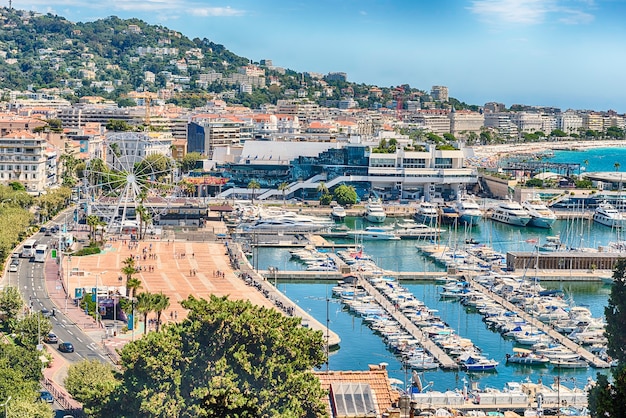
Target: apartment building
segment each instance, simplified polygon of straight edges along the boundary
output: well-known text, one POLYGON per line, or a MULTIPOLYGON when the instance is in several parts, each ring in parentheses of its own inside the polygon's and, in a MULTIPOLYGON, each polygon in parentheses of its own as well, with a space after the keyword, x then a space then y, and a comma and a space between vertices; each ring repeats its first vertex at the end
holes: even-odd
POLYGON ((171 150, 174 139, 170 133, 158 132, 111 132, 106 135, 104 142, 105 147, 104 151, 105 153, 104 157, 108 166, 120 170, 124 170, 142 161, 147 157, 151 155, 160 155, 171 156, 171 150))
POLYGON ((499 112, 495 113, 485 113, 485 127, 492 128, 496 129, 504 138, 518 138, 518 130, 517 126, 511 121, 510 117, 510 113, 506 112, 499 112))
POLYGON ((590 130, 598 132, 603 132, 604 128, 604 119, 602 113, 593 112, 589 112, 582 115, 583 126, 582 127, 586 130, 590 130))
POLYGON ((211 114, 197 114, 192 117, 188 127, 188 152, 198 152, 212 160, 214 149, 219 146, 226 146, 240 144, 253 138, 254 124, 250 121, 242 120, 234 116, 211 114))
POLYGON ((424 126, 425 128, 438 135, 442 135, 445 133, 450 133, 451 129, 451 121, 449 117, 449 111, 438 109, 424 109, 412 114, 408 117, 411 122, 424 126))
POLYGON ((36 118, 22 117, 14 115, 0 115, 0 136, 4 136, 13 131, 32 131, 37 128, 43 127, 47 125, 45 121, 36 118))
POLYGON ((465 110, 455 110, 454 107, 448 115, 450 122, 450 133, 457 137, 465 137, 472 132, 479 134, 484 124, 485 117, 482 113, 465 110))
POLYGON ((568 110, 560 114, 556 115, 556 127, 561 130, 567 133, 567 134, 578 133, 583 126, 583 118, 579 114, 572 110, 568 110))
POLYGON ((448 87, 444 86, 432 86, 431 91, 431 96, 434 101, 442 102, 446 102, 449 100, 449 96, 448 87))
POLYGON ((16 181, 22 183, 30 194, 37 194, 57 184, 58 166, 57 168, 58 154, 54 149, 49 148, 45 138, 27 131, 16 131, 0 136, 0 183, 7 184, 16 181))
POLYGON ((543 125, 541 114, 533 112, 527 112, 523 111, 521 112, 511 112, 509 115, 510 121, 516 125, 519 132, 533 133, 537 131, 542 131, 543 125))
POLYGON ((104 126, 111 120, 124 121, 131 125, 139 125, 143 123, 145 119, 145 110, 136 107, 126 108, 118 108, 117 106, 105 105, 86 105, 84 106, 76 106, 64 108, 59 111, 59 118, 62 122, 63 128, 79 128, 88 123, 98 123, 104 126))

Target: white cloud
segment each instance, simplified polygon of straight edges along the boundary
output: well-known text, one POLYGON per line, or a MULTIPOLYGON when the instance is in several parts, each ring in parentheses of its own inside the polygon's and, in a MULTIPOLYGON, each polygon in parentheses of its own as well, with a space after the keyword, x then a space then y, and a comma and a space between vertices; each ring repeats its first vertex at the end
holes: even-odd
POLYGON ((489 23, 502 25, 511 24, 521 24, 528 25, 539 24, 550 21, 572 24, 587 23, 591 22, 595 17, 585 9, 592 9, 596 6, 594 0, 473 0, 469 9, 470 11, 489 23))

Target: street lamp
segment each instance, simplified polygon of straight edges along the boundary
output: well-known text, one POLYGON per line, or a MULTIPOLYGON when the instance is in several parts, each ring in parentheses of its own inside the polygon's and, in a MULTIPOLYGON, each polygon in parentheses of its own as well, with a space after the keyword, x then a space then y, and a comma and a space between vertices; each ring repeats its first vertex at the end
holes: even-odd
POLYGON ((4 407, 5 411, 5 418, 9 417, 8 416, 8 402, 13 398, 10 396, 8 396, 7 400, 2 404, 0 404, 0 407, 4 407))

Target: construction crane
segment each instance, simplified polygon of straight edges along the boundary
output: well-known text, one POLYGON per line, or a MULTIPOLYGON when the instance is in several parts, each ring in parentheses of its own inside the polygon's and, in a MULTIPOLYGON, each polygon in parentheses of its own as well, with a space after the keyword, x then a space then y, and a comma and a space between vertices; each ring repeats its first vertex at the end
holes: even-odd
POLYGON ((143 92, 130 92, 127 96, 132 99, 144 99, 145 112, 144 121, 145 126, 150 126, 150 110, 151 102, 158 97, 156 93, 145 91, 143 92))
POLYGON ((404 88, 399 86, 393 89, 393 97, 396 103, 396 117, 398 120, 402 120, 403 100, 405 92, 404 88))

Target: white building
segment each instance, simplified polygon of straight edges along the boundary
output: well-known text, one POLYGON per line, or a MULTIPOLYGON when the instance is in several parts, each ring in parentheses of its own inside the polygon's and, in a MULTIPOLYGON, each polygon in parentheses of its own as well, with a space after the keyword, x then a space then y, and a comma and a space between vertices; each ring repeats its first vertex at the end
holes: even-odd
POLYGON ((457 137, 464 136, 468 136, 465 134, 472 132, 479 134, 484 124, 485 118, 483 114, 467 110, 453 110, 449 113, 450 125, 450 133, 457 137))
POLYGON ((104 140, 106 162, 109 167, 113 167, 119 170, 124 170, 142 161, 147 157, 151 155, 158 155, 171 156, 171 148, 174 139, 171 133, 155 132, 112 132, 107 134, 104 140))
POLYGON ((0 183, 7 184, 16 181, 22 183, 29 193, 39 193, 57 184, 57 166, 58 156, 56 151, 48 150, 48 144, 44 138, 27 131, 16 131, 0 137, 0 183))
POLYGON ((568 134, 577 133, 579 132, 583 125, 583 120, 581 116, 571 109, 556 116, 556 128, 562 130, 568 134))

